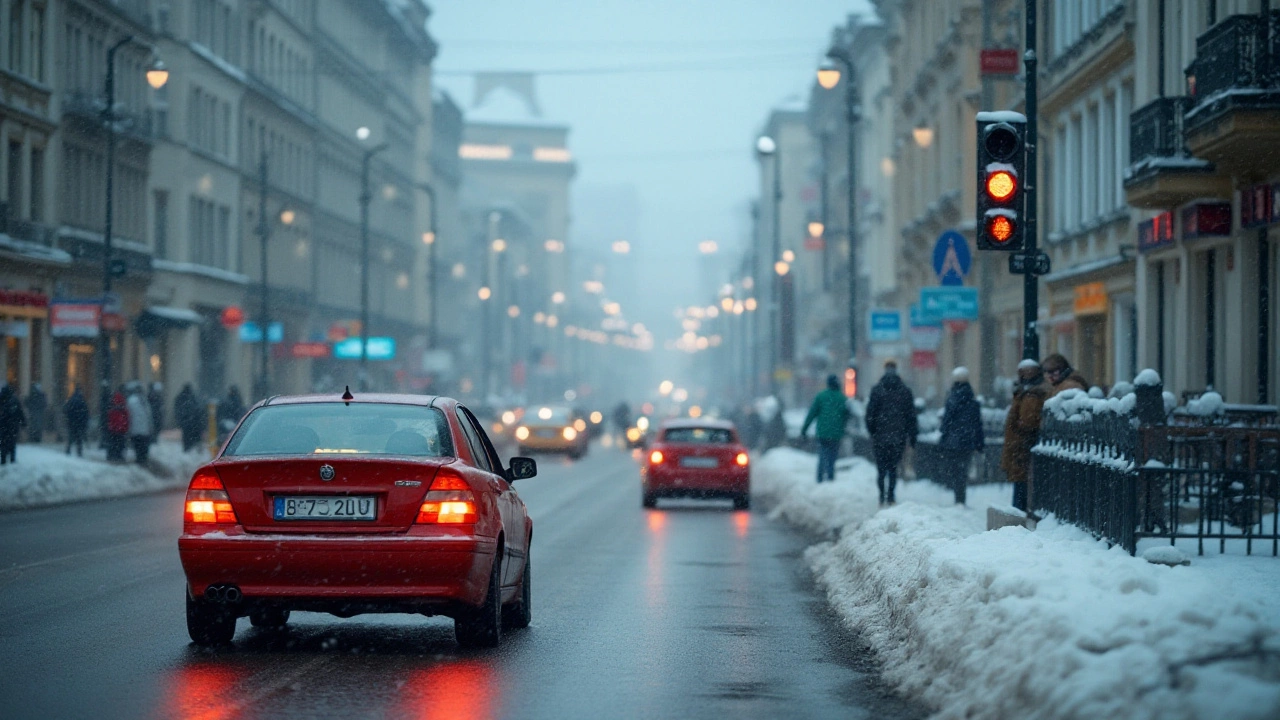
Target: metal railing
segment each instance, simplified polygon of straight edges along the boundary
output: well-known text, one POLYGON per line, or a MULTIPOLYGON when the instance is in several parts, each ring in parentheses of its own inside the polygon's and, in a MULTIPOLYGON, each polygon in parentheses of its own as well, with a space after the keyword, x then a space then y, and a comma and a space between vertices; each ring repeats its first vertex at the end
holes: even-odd
POLYGON ((1130 165, 1135 165, 1149 158, 1186 158, 1191 156, 1186 147, 1183 129, 1183 119, 1186 111, 1190 106, 1190 98, 1183 96, 1158 98, 1136 110, 1130 115, 1130 165))
POLYGON ((1134 553, 1139 539, 1196 540, 1198 552, 1203 555, 1206 541, 1218 540, 1219 552, 1226 552, 1228 541, 1241 544, 1248 555, 1259 545, 1280 556, 1280 513, 1276 512, 1280 491, 1280 429, 1266 412, 1228 416, 1224 408, 1203 415, 1181 411, 1158 423, 1140 425, 1134 412, 1100 402, 1088 405, 1082 401, 1070 408, 1045 406, 1039 444, 1033 449, 1032 508, 1083 528, 1134 553))

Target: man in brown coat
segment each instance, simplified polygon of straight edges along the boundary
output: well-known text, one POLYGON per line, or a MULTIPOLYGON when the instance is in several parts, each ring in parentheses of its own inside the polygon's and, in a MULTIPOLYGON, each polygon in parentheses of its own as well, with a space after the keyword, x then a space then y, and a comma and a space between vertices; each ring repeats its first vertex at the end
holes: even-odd
POLYGON ((1049 396, 1052 397, 1068 389, 1077 389, 1087 392, 1089 388, 1089 384, 1086 379, 1072 368, 1065 356, 1059 353, 1055 353, 1045 358, 1041 365, 1047 379, 1052 385, 1049 396))
POLYGON ((1031 449, 1037 442, 1041 421, 1041 411, 1050 391, 1040 364, 1027 358, 1018 365, 1018 385, 1014 392, 1013 399, 1006 418, 1001 466, 1009 480, 1014 483, 1013 506, 1024 511, 1028 510, 1028 486, 1030 477, 1031 449))

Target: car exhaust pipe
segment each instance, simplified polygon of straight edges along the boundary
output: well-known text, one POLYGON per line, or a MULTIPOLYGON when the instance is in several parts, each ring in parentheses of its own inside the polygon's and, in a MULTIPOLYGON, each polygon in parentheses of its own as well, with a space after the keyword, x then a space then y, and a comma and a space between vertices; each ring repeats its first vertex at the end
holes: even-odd
POLYGON ((236 585, 210 585, 205 592, 205 598, 213 602, 220 603, 234 604, 240 602, 242 598, 241 590, 236 585))
POLYGON ((224 602, 231 604, 237 603, 241 600, 242 596, 240 589, 236 586, 232 585, 233 586, 227 586, 223 591, 223 598, 224 602))
POLYGON ((222 586, 214 585, 207 588, 204 594, 206 599, 216 602, 223 602, 223 590, 222 586))

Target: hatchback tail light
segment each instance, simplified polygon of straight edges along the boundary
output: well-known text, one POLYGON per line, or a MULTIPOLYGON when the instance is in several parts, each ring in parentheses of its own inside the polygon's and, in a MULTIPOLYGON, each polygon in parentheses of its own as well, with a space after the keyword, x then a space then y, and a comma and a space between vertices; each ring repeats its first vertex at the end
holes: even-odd
POLYGON ((739 452, 736 456, 735 460, 737 465, 741 467, 746 467, 749 462, 749 458, 748 454, 744 452, 739 452))
POLYGON ((664 460, 664 454, 659 450, 654 450, 649 457, 650 464, 655 465, 661 464, 664 460))
POLYGON ((418 512, 416 522, 420 524, 474 524, 478 518, 476 499, 467 482, 459 476, 441 474, 437 477, 426 494, 418 512))
POLYGON ((224 486, 214 470, 206 468, 197 471, 191 481, 185 500, 184 521, 194 523, 236 524, 238 521, 224 486))

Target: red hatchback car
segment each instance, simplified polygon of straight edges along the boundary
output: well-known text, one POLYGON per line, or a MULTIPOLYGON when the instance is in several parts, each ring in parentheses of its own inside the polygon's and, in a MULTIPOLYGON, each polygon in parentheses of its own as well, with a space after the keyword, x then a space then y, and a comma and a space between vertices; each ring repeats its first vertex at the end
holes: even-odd
POLYGON ((531 614, 529 551, 533 525, 511 483, 537 474, 534 460, 516 457, 506 469, 473 413, 454 400, 441 397, 372 394, 354 397, 349 394, 275 397, 256 405, 239 424, 215 459, 194 473, 186 496, 183 532, 177 543, 186 578, 187 625, 191 639, 199 645, 227 643, 234 635, 237 618, 248 616, 255 627, 278 628, 286 624, 291 610, 327 612, 340 617, 375 612, 402 612, 453 617, 457 641, 464 646, 498 646, 503 629, 527 627, 531 614))
POLYGON ((710 419, 680 419, 665 422, 658 430, 654 440, 648 446, 646 461, 642 468, 643 508, 654 508, 659 497, 726 497, 732 499, 736 509, 749 509, 749 457, 747 448, 740 444, 733 424, 727 421, 710 419))

